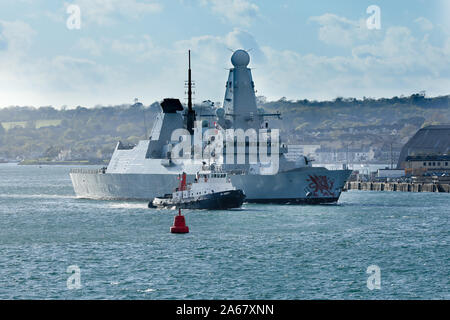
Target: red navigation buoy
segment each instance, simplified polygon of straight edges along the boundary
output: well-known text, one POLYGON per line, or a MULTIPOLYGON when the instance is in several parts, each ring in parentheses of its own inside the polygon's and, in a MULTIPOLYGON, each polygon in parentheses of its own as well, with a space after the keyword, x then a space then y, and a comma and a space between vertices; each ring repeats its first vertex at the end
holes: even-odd
POLYGON ((189 233, 189 229, 185 222, 185 218, 182 214, 181 216, 181 209, 179 209, 179 212, 177 216, 175 216, 174 220, 174 224, 170 229, 171 233, 189 233))

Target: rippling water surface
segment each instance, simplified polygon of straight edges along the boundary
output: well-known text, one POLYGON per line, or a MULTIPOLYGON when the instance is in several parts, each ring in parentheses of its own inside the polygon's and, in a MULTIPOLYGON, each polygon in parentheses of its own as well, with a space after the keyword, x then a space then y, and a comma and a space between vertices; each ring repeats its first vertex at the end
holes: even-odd
POLYGON ((245 205, 241 211, 184 211, 191 233, 184 235, 169 234, 175 211, 146 209, 146 203, 84 200, 75 198, 68 173, 71 168, 59 166, 20 166, 5 164, 0 166, 0 299, 269 299, 450 299, 450 224, 450 194, 354 192, 343 193, 339 205, 311 206, 245 205), (372 264, 381 268, 381 289, 370 291, 367 287, 367 268, 372 264), (82 289, 67 289, 68 265, 80 267, 82 289))

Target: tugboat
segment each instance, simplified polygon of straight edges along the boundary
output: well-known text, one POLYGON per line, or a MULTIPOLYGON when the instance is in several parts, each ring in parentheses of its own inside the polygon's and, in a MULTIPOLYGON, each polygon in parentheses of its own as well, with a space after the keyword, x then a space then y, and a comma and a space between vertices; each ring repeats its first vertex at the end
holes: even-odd
POLYGON ((194 183, 187 184, 187 179, 185 171, 181 174, 179 186, 172 194, 167 194, 163 197, 156 198, 148 204, 149 208, 160 208, 195 209, 220 210, 224 210, 236 208, 240 208, 245 200, 245 195, 243 191, 234 187, 231 182, 226 173, 211 166, 211 169, 202 170, 197 173, 194 183))

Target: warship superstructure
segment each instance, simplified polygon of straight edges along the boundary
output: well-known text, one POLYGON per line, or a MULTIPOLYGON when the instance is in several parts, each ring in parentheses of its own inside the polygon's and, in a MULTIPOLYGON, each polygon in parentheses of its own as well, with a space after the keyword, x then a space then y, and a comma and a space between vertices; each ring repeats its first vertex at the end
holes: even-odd
MULTIPOLYGON (((272 137, 268 119, 272 117, 280 117, 280 114, 265 114, 263 110, 257 108, 254 84, 249 66, 250 55, 245 50, 238 50, 233 53, 231 60, 233 67, 229 71, 223 108, 216 107, 212 102, 205 102, 194 107, 192 103, 192 86, 189 54, 188 91, 188 103, 185 108, 178 99, 165 99, 161 104, 161 111, 155 121, 149 139, 140 141, 136 146, 126 146, 118 142, 108 166, 100 170, 72 169, 70 175, 76 196, 81 198, 102 199, 128 199, 149 201, 162 194, 170 194, 179 174, 186 173, 188 182, 192 182, 207 160, 196 156, 194 142, 186 157, 179 159, 173 151, 180 140, 173 140, 174 130, 182 129, 195 140, 196 133, 201 137, 207 129, 224 132, 231 129, 256 130, 272 137)), ((235 187, 244 191, 247 202, 274 203, 300 203, 317 204, 337 202, 347 179, 351 175, 351 170, 331 170, 321 167, 313 167, 305 156, 295 161, 290 161, 284 156, 288 149, 280 140, 277 146, 277 171, 267 172, 267 166, 259 160, 256 164, 249 161, 252 149, 246 139, 243 147, 245 163, 237 163, 225 157, 222 167, 227 173, 235 187)), ((201 148, 205 148, 211 141, 201 142, 201 148)), ((238 157, 237 147, 233 159, 238 157)), ((223 156, 227 152, 224 147, 223 156)))

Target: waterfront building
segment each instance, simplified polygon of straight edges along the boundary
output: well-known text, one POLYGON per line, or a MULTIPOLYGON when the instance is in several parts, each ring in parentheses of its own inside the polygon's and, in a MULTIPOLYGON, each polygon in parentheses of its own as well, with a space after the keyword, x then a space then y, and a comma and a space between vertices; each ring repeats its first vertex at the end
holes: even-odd
MULTIPOLYGON (((408 141, 402 149, 397 166, 398 169, 407 169, 408 157, 421 156, 425 157, 432 156, 445 155, 450 154, 450 125, 438 125, 434 126, 428 126, 421 129, 408 141)), ((431 166, 427 160, 427 166, 423 165, 424 161, 419 160, 416 158, 409 158, 409 161, 416 162, 418 166, 422 161, 422 166, 428 168, 441 167, 436 164, 443 161, 434 160, 435 166, 431 160, 431 166), (413 160, 417 159, 417 161, 413 160)))

